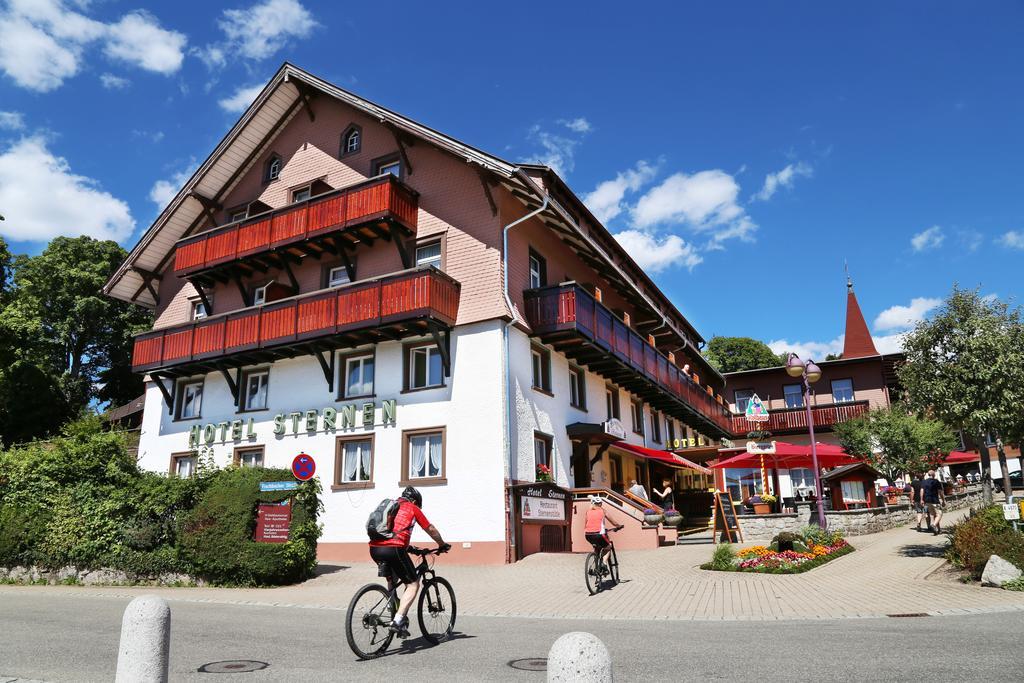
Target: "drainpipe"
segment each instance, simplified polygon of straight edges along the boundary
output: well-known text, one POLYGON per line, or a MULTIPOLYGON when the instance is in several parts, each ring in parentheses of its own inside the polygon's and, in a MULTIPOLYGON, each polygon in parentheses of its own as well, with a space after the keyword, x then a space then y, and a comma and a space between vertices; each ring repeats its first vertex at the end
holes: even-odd
MULTIPOLYGON (((511 229, 545 211, 549 204, 549 196, 546 192, 541 195, 542 202, 541 206, 505 226, 502 231, 503 243, 503 295, 512 320, 506 321, 503 330, 505 395, 506 403, 505 419, 506 435, 506 451, 508 470, 508 497, 507 502, 508 510, 506 546, 510 549, 513 536, 514 513, 514 497, 511 489, 513 474, 516 469, 516 458, 512 446, 513 436, 512 432, 513 426, 512 416, 513 400, 511 381, 510 340, 510 326, 515 322, 516 316, 515 309, 509 293, 509 261, 508 234, 511 229)), ((515 174, 521 178, 528 187, 534 186, 521 169, 516 169, 515 174)), ((552 467, 552 475, 556 474, 552 467)), ((508 559, 512 561, 511 553, 508 559)))

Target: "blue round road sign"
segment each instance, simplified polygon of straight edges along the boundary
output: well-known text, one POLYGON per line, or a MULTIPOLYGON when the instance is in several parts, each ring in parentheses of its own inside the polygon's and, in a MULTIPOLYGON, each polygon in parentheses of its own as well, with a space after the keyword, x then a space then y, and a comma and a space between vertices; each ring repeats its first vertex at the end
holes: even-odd
POLYGON ((293 459, 291 469, 295 478, 301 481, 306 481, 310 479, 315 475, 316 467, 315 462, 311 456, 305 453, 301 453, 293 459))

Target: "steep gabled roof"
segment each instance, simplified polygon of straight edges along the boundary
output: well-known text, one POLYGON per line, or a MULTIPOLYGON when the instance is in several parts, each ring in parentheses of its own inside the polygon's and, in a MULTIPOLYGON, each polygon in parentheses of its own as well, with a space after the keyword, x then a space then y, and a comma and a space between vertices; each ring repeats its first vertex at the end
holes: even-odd
POLYGON ((847 359, 880 355, 875 346, 867 325, 860 308, 853 288, 852 281, 848 278, 847 285, 848 289, 843 357, 847 359))

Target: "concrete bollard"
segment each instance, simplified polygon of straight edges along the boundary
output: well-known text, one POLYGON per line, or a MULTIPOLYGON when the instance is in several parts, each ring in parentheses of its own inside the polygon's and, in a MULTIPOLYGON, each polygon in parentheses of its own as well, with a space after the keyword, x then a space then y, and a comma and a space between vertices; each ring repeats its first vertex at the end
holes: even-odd
POLYGON ((549 651, 547 665, 547 682, 568 682, 607 683, 613 680, 611 660, 608 650, 600 639, 588 632, 570 632, 558 638, 549 651))
POLYGON ((155 595, 143 595, 132 600, 124 611, 119 648, 115 683, 167 683, 168 671, 170 632, 170 608, 165 600, 155 595))

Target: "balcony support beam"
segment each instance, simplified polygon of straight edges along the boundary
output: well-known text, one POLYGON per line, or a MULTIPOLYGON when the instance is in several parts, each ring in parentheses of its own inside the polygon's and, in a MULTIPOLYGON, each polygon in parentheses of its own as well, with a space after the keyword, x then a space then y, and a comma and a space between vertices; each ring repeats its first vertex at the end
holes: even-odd
POLYGON ((315 122, 315 113, 310 102, 315 98, 317 93, 304 82, 297 79, 289 80, 298 92, 301 101, 309 118, 310 122, 315 122))
POLYGON ((396 232, 394 236, 394 242, 404 268, 408 269, 413 267, 414 255, 409 246, 404 236, 396 232))
POLYGON ((413 146, 414 141, 401 132, 393 125, 382 121, 392 134, 399 149, 399 153, 401 158, 403 171, 409 175, 413 174, 413 168, 407 154, 406 147, 413 146))
POLYGON ((212 225, 216 226, 216 212, 223 209, 222 205, 214 200, 206 197, 193 190, 189 194, 189 196, 199 202, 203 208, 203 212, 207 217, 212 225))
MULTIPOLYGON (((173 409, 174 401, 172 391, 165 386, 163 382, 163 376, 157 373, 152 373, 150 376, 160 391, 168 408, 168 414, 173 416, 173 409)), ((171 387, 173 390, 174 382, 173 378, 168 377, 171 381, 171 387)))
POLYGON ((598 449, 594 457, 590 459, 589 463, 591 468, 592 469, 601 459, 610 446, 610 444, 602 444, 598 449))
POLYGON ((448 330, 439 330, 436 325, 430 324, 429 326, 430 332, 441 356, 443 369, 445 377, 451 377, 451 362, 450 339, 450 334, 448 330))
POLYGON ((283 267, 290 281, 293 293, 298 294, 300 289, 298 282, 293 272, 288 258, 282 258, 283 267))
POLYGON ((214 311, 211 302, 206 294, 204 287, 200 284, 192 282, 194 288, 197 292, 206 312, 207 316, 213 315, 214 311))
POLYGON ((498 208, 492 192, 492 188, 495 184, 488 173, 483 170, 483 168, 478 168, 477 173, 492 213, 492 216, 497 216, 498 212, 498 208))
POLYGON ((226 368, 221 367, 219 369, 226 381, 234 401, 234 405, 238 408, 240 395, 239 395, 241 372, 241 368, 236 368, 234 379, 226 368))
POLYGON ((347 249, 341 247, 338 254, 343 266, 345 267, 350 282, 356 282, 356 273, 354 264, 350 257, 347 249))
POLYGON ((337 354, 331 349, 320 349, 315 347, 311 349, 313 354, 321 367, 323 373, 330 393, 334 394, 334 382, 336 374, 336 360, 337 354), (325 354, 329 355, 329 360, 324 357, 325 354))
POLYGON ((240 293, 244 306, 249 307, 253 305, 252 297, 252 293, 246 288, 242 282, 241 277, 236 274, 233 279, 240 293))

